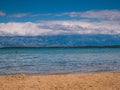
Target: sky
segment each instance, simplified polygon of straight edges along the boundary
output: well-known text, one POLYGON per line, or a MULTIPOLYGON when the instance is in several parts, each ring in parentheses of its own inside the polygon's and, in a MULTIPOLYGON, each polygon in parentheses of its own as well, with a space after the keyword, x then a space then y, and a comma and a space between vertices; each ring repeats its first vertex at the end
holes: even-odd
POLYGON ((0 36, 31 36, 46 35, 50 35, 69 34, 105 34, 116 35, 120 34, 120 0, 0 0, 0 36))

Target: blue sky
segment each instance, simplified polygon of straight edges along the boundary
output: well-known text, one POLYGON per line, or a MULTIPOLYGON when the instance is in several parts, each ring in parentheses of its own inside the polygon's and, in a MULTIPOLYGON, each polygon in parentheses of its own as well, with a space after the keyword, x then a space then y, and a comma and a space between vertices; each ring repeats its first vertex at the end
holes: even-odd
POLYGON ((47 35, 66 34, 120 34, 120 0, 0 0, 0 34, 1 36, 6 35, 18 35, 22 36, 27 35, 47 35))
POLYGON ((0 0, 0 9, 10 14, 17 13, 24 13, 22 12, 27 13, 25 12, 34 13, 58 13, 67 12, 76 11, 80 12, 78 11, 94 10, 109 9, 120 9, 120 0, 0 0))

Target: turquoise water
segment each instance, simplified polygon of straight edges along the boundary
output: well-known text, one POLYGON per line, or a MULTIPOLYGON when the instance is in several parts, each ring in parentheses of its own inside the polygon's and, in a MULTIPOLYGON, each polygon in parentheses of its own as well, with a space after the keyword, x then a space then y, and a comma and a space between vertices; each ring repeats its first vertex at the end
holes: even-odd
POLYGON ((107 71, 112 72, 110 71, 115 71, 119 72, 120 70, 120 48, 1 48, 0 51, 0 75, 15 74, 19 73, 34 74, 45 74, 64 73, 85 73, 92 72, 107 71))

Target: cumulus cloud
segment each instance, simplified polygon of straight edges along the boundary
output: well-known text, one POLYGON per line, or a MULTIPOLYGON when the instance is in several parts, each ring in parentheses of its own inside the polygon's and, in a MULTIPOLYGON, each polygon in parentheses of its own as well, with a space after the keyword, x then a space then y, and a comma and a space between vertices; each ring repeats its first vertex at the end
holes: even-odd
POLYGON ((22 36, 29 35, 34 35, 32 36, 36 35, 40 35, 45 34, 51 30, 49 30, 45 29, 47 30, 43 29, 45 30, 39 28, 39 27, 38 23, 34 23, 30 22, 20 23, 10 22, 8 23, 1 23, 0 26, 0 36, 1 34, 5 35, 3 34, 8 35, 18 35, 22 36))
MULTIPOLYGON (((0 23, 0 36, 10 35, 17 36, 29 36, 46 35, 50 35, 67 34, 112 34, 120 34, 120 11, 118 10, 101 10, 97 11, 93 11, 79 12, 74 12, 66 13, 56 14, 56 16, 61 16, 68 15, 72 17, 78 17, 76 16, 85 17, 85 19, 73 21, 74 20, 55 20, 36 22, 16 22, 0 23), (96 18, 101 19, 98 21, 92 21, 88 19, 90 18, 96 18), (87 17, 87 21, 86 19, 87 17)), ((15 14, 12 16, 17 17, 22 17, 27 15, 25 14, 15 14)), ((40 14, 37 16, 43 15, 47 15, 45 16, 53 15, 51 14, 40 14)))
POLYGON ((31 22, 27 22, 21 23, 14 22, 4 23, 0 23, 0 34, 1 36, 6 35, 13 35, 24 36, 28 36, 45 35, 50 35, 67 34, 120 34, 120 21, 119 23, 115 21, 113 22, 104 21, 100 22, 96 22, 74 21, 46 21, 42 22, 36 23, 31 22))
MULTIPOLYGON (((104 19, 105 20, 120 20, 120 10, 88 10, 90 11, 78 12, 68 12, 60 13, 54 14, 56 13, 52 14, 54 13, 47 13, 43 14, 45 13, 41 14, 43 13, 38 14, 40 13, 36 14, 24 13, 20 13, 9 15, 9 17, 14 17, 19 18, 27 16, 34 17, 46 16, 44 17, 53 16, 51 17, 55 16, 60 17, 68 16, 74 18, 78 17, 83 18, 89 19, 92 18, 94 19, 95 18, 102 20, 104 19)), ((5 16, 5 13, 0 11, 0 15, 3 16, 5 16)))
POLYGON ((67 12, 63 13, 55 14, 55 16, 67 16, 65 15, 72 17, 80 16, 81 14, 81 12, 67 12))
POLYGON ((2 11, 0 11, 0 16, 5 16, 7 14, 2 11))
POLYGON ((13 14, 8 17, 14 17, 19 18, 24 17, 28 15, 28 13, 20 13, 16 14, 13 14))
POLYGON ((78 17, 91 18, 105 19, 111 20, 115 20, 119 19, 120 21, 120 10, 90 10, 92 11, 78 12, 68 12, 57 14, 55 15, 58 16, 63 16, 67 15, 71 17, 78 17))
POLYGON ((97 11, 90 11, 84 12, 79 15, 82 17, 93 18, 106 19, 112 20, 117 19, 119 18, 120 20, 120 10, 101 10, 97 11))

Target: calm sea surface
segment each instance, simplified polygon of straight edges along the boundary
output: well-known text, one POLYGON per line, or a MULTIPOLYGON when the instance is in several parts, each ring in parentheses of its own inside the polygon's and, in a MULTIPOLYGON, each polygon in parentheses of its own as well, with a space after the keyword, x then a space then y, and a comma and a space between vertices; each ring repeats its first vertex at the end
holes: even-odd
POLYGON ((0 75, 14 74, 18 73, 35 74, 45 74, 64 73, 85 73, 92 72, 107 71, 112 72, 110 71, 115 71, 120 72, 120 48, 1 48, 0 51, 0 75))

